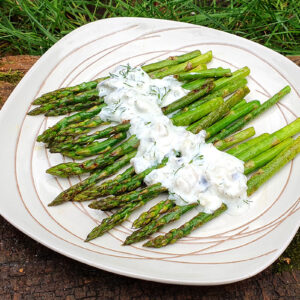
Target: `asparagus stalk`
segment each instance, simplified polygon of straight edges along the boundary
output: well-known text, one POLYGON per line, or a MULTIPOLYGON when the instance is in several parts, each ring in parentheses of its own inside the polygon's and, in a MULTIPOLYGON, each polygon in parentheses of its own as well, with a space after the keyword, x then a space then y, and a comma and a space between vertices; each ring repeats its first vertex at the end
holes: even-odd
POLYGON ((211 100, 207 102, 206 102, 197 108, 193 110, 189 111, 177 116, 172 117, 171 119, 174 125, 179 126, 185 126, 189 125, 214 110, 220 105, 223 103, 223 98, 219 97, 216 98, 211 100))
POLYGON ((36 115, 45 113, 53 109, 55 109, 65 107, 69 105, 73 105, 76 103, 84 103, 88 101, 94 100, 98 100, 99 99, 98 92, 96 89, 92 89, 81 93, 60 99, 54 102, 46 103, 32 110, 27 114, 30 115, 36 115))
POLYGON ((127 181, 123 181, 119 184, 115 184, 114 186, 106 185, 94 186, 88 189, 77 195, 74 199, 74 201, 85 201, 95 199, 99 197, 111 195, 116 195, 135 190, 142 185, 144 179, 148 174, 154 170, 165 166, 169 158, 164 158, 161 163, 153 166, 134 176, 127 181))
POLYGON ((50 142, 53 143, 61 142, 61 137, 64 136, 69 135, 73 135, 73 131, 75 130, 75 132, 77 128, 83 129, 87 129, 94 128, 98 126, 103 124, 103 120, 98 116, 94 116, 94 117, 70 124, 60 130, 57 137, 56 137, 50 142))
MULTIPOLYGON (((97 186, 98 188, 107 189, 124 182, 127 180, 131 180, 131 177, 135 174, 135 170, 133 166, 127 168, 123 173, 119 174, 112 179, 106 181, 101 184, 102 185, 97 186)), ((74 197, 74 201, 75 199, 78 195, 74 197)))
POLYGON ((248 67, 244 67, 244 68, 238 70, 232 73, 232 76, 227 78, 222 78, 215 81, 214 82, 215 86, 211 93, 207 96, 191 104, 183 109, 183 113, 185 111, 191 110, 197 107, 203 103, 213 98, 218 97, 222 97, 224 98, 232 93, 238 89, 245 86, 247 84, 247 80, 245 78, 248 74, 249 76, 250 71, 248 67))
POLYGON ((86 190, 75 196, 73 200, 79 202, 96 199, 100 197, 108 196, 112 195, 116 196, 119 195, 136 190, 143 185, 143 180, 132 180, 131 178, 121 182, 120 184, 113 186, 97 187, 99 186, 89 188, 86 190))
POLYGON ((220 140, 214 143, 214 146, 219 150, 223 150, 229 148, 229 147, 247 139, 254 135, 255 135, 255 131, 254 127, 251 127, 244 130, 226 138, 224 140, 220 140))
POLYGON ((193 218, 178 228, 173 229, 167 233, 168 234, 158 236, 155 238, 150 240, 143 245, 143 246, 148 247, 153 247, 158 248, 166 246, 166 245, 175 243, 178 240, 188 235, 194 230, 198 228, 206 223, 211 220, 217 217, 225 211, 226 211, 227 207, 224 203, 223 203, 220 208, 219 208, 211 214, 201 212, 193 218))
MULTIPOLYGON (((188 74, 194 72, 202 71, 203 70, 207 70, 207 65, 205 64, 200 64, 198 65, 194 68, 186 72, 181 72, 180 75, 188 74)), ((178 78, 178 75, 174 75, 175 78, 178 78)))
POLYGON ((199 79, 204 78, 208 78, 223 77, 228 77, 232 76, 231 70, 229 69, 225 69, 220 67, 218 68, 213 68, 196 72, 190 72, 186 74, 180 74, 175 77, 180 81, 187 81, 199 79))
POLYGON ((177 74, 186 71, 188 71, 194 68, 198 65, 201 64, 205 64, 211 61, 212 57, 212 52, 210 51, 206 53, 205 53, 183 63, 172 66, 168 66, 159 70, 151 72, 149 75, 152 78, 162 78, 166 76, 177 74))
POLYGON ((122 132, 126 132, 130 127, 130 125, 127 121, 123 123, 115 126, 108 127, 102 130, 89 135, 82 135, 75 139, 72 139, 69 141, 58 144, 57 144, 50 150, 56 150, 54 151, 50 151, 53 152, 60 152, 66 150, 75 150, 73 149, 79 146, 81 146, 88 145, 95 141, 95 140, 104 138, 109 136, 115 134, 122 132))
POLYGON ((204 86, 202 86, 200 90, 196 89, 190 92, 185 96, 162 108, 163 113, 165 114, 169 114, 177 110, 182 108, 198 99, 204 95, 209 93, 213 88, 215 84, 211 81, 210 81, 204 86))
MULTIPOLYGON (((189 90, 201 89, 200 88, 207 85, 208 83, 213 82, 213 79, 211 78, 205 78, 203 79, 199 79, 192 82, 188 82, 182 85, 182 88, 189 90)), ((212 88, 213 90, 214 86, 214 84, 212 88)))
POLYGON ((132 152, 123 156, 119 159, 113 164, 109 166, 102 170, 101 169, 96 171, 90 176, 84 180, 72 186, 68 189, 60 193, 48 206, 55 206, 71 200, 79 193, 95 184, 101 180, 110 176, 114 174, 129 163, 131 158, 135 156, 137 151, 132 151, 132 152))
POLYGON ((139 201, 145 198, 150 198, 152 199, 156 197, 161 193, 162 193, 168 190, 159 183, 157 183, 137 191, 133 191, 119 196, 113 196, 107 197, 97 201, 92 202, 89 206, 90 208, 97 209, 106 210, 110 210, 116 207, 122 206, 129 202, 135 201, 139 201))
POLYGON ((102 108, 107 105, 105 104, 103 104, 103 99, 98 98, 98 100, 93 100, 82 103, 78 103, 73 105, 63 106, 65 107, 58 108, 51 110, 48 111, 43 115, 48 116, 59 116, 74 112, 82 111, 90 108, 96 105, 102 106, 100 107, 102 108))
POLYGON ((240 88, 227 100, 214 111, 209 114, 203 118, 189 126, 187 129, 188 130, 194 133, 197 133, 206 128, 210 126, 220 119, 224 115, 232 108, 235 109, 239 108, 235 106, 235 105, 241 102, 242 98, 243 98, 250 92, 249 88, 246 86, 241 88, 240 88))
POLYGON ((135 202, 131 202, 125 205, 112 215, 107 218, 104 219, 99 226, 95 227, 88 235, 85 241, 86 242, 88 242, 96 238, 101 236, 108 231, 114 227, 124 222, 131 215, 133 211, 142 206, 146 204, 150 199, 146 198, 142 200, 135 202))
MULTIPOLYGON (((92 119, 83 121, 76 124, 72 124, 60 130, 60 131, 58 134, 61 136, 76 136, 89 131, 94 128, 98 127, 100 125, 107 124, 98 116, 97 116, 92 119)), ((58 140, 60 139, 54 139, 54 142, 58 140)))
POLYGON ((86 147, 76 150, 76 154, 80 156, 85 156, 83 157, 95 155, 101 153, 106 152, 111 149, 114 145, 118 144, 120 141, 124 140, 127 136, 126 132, 120 132, 112 137, 101 142, 95 142, 91 144, 86 147))
POLYGON ((93 81, 80 83, 81 84, 70 87, 67 87, 55 90, 45 94, 34 100, 32 104, 35 105, 39 105, 53 101, 56 101, 63 98, 73 96, 75 92, 76 93, 79 93, 94 89, 96 88, 98 83, 108 78, 109 77, 105 77, 103 78, 99 78, 93 81))
POLYGON ((261 135, 257 137, 256 137, 238 145, 237 145, 226 151, 229 155, 230 154, 234 156, 237 155, 252 146, 259 143, 266 138, 266 137, 270 135, 267 133, 265 133, 261 135))
POLYGON ((223 139, 232 133, 242 128, 252 120, 256 118, 256 117, 275 104, 280 100, 287 94, 290 92, 291 88, 288 86, 286 86, 272 97, 257 108, 242 118, 241 118, 234 123, 232 124, 228 127, 224 129, 218 134, 212 138, 207 141, 210 142, 215 142, 215 141, 223 139))
POLYGON ((229 77, 224 77, 219 79, 215 81, 215 86, 216 84, 214 91, 216 91, 232 83, 244 78, 250 74, 250 69, 247 67, 242 67, 244 68, 239 69, 231 74, 233 75, 229 77))
POLYGON ((103 122, 101 118, 98 115, 92 118, 77 122, 69 124, 67 127, 63 128, 61 132, 64 134, 65 134, 69 133, 65 130, 80 128, 78 127, 89 128, 94 128, 96 127, 103 122))
POLYGON ((170 66, 179 64, 192 59, 202 54, 201 53, 199 50, 198 50, 197 50, 178 56, 171 56, 164 60, 154 63, 153 63, 143 66, 142 67, 143 70, 148 73, 162 68, 170 66))
POLYGON ((248 188, 247 192, 248 196, 252 195, 259 187, 279 171, 282 167, 296 156, 300 151, 300 137, 298 137, 293 143, 282 151, 274 158, 267 164, 252 175, 252 177, 248 180, 247 184, 248 188))
POLYGON ((93 156, 93 155, 105 153, 111 150, 113 146, 117 145, 119 143, 127 137, 127 133, 121 132, 101 142, 95 142, 85 147, 78 147, 73 150, 66 151, 62 151, 61 153, 66 156, 76 159, 80 159, 84 158, 88 156, 93 156))
POLYGON ((37 141, 42 142, 47 142, 57 135, 58 132, 62 129, 66 127, 70 124, 84 120, 89 119, 94 116, 98 114, 101 111, 102 107, 100 106, 94 106, 86 111, 80 112, 70 116, 64 118, 57 123, 53 126, 45 131, 44 132, 44 133, 38 136, 37 141))
POLYGON ((242 99, 242 100, 232 107, 232 108, 236 109, 241 107, 245 105, 246 103, 247 105, 247 101, 244 99, 242 99))
POLYGON ((107 125, 111 123, 102 121, 100 117, 99 116, 95 116, 95 117, 80 122, 74 123, 71 124, 60 130, 52 139, 48 141, 48 146, 46 147, 50 148, 51 153, 52 152, 60 152, 58 151, 54 150, 59 148, 58 144, 68 143, 72 142, 78 135, 82 135, 83 133, 87 133, 93 129, 101 125, 107 125))
POLYGON ((173 200, 172 200, 166 199, 168 200, 163 200, 159 202, 153 206, 147 211, 142 213, 133 223, 132 227, 136 228, 140 228, 143 227, 148 224, 154 220, 155 220, 165 213, 170 211, 171 208, 175 205, 173 200))
POLYGON ((95 227, 88 235, 85 241, 87 242, 101 236, 108 231, 119 224, 120 224, 126 220, 131 215, 133 211, 140 207, 144 205, 150 200, 152 199, 148 198, 145 198, 140 201, 132 202, 131 202, 125 205, 112 215, 107 218, 104 219, 99 226, 95 227))
POLYGON ((183 110, 177 114, 179 115, 184 113, 184 112, 192 110, 203 104, 203 103, 208 101, 217 97, 221 97, 224 98, 233 93, 237 90, 242 87, 245 87, 248 81, 244 78, 240 80, 238 80, 216 91, 211 91, 211 93, 186 107, 182 109, 183 110))
POLYGON ((286 148, 290 146, 294 141, 292 138, 287 138, 287 139, 275 146, 248 161, 244 164, 244 174, 246 175, 265 165, 275 157, 282 151, 286 148))
POLYGON ((129 245, 140 241, 145 239, 160 229, 165 225, 171 222, 178 220, 182 215, 198 205, 197 203, 187 204, 189 205, 180 206, 176 206, 170 210, 170 212, 165 215, 164 215, 157 220, 154 220, 148 224, 138 230, 134 232, 129 236, 128 236, 124 242, 124 245, 129 245))
POLYGON ((254 100, 237 109, 233 109, 222 119, 218 121, 206 129, 206 139, 208 139, 213 136, 228 125, 230 124, 242 116, 243 116, 255 109, 260 105, 259 101, 255 100, 254 100))
POLYGON ((265 151, 278 144, 284 140, 300 132, 300 118, 296 119, 296 120, 277 131, 273 133, 267 137, 259 143, 250 147, 236 156, 238 158, 244 161, 247 161, 265 151))
POLYGON ((117 146, 107 153, 100 155, 94 159, 87 160, 82 163, 75 163, 71 162, 67 163, 62 163, 48 169, 46 172, 50 174, 55 176, 66 177, 73 175, 79 175, 85 173, 90 172, 94 170, 108 165, 114 162, 117 158, 134 150, 138 148, 139 141, 134 134, 127 140, 123 143, 121 145, 117 146))

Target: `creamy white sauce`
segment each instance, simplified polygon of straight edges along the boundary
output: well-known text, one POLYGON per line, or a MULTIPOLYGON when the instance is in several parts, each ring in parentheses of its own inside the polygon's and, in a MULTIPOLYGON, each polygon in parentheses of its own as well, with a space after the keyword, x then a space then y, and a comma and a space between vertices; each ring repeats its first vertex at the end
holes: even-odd
POLYGON ((181 205, 186 203, 199 202, 203 211, 211 212, 221 206, 222 202, 226 203, 231 210, 240 210, 247 201, 247 178, 243 175, 244 167, 243 162, 233 156, 218 150, 211 144, 205 144, 205 130, 196 135, 180 127, 174 126, 169 118, 162 113, 161 108, 186 95, 189 91, 182 88, 180 83, 171 76, 160 79, 151 79, 140 67, 134 68, 127 66, 119 66, 114 72, 110 74, 110 78, 100 83, 98 87, 100 97, 104 96, 104 100, 107 105, 100 113, 101 119, 119 122, 129 120, 131 124, 129 134, 137 136, 140 142, 137 154, 131 161, 137 173, 142 171, 162 161, 164 157, 168 157, 168 161, 165 167, 154 170, 146 176, 144 181, 148 185, 160 182, 165 187, 169 190, 169 198, 175 200, 177 204, 181 205))

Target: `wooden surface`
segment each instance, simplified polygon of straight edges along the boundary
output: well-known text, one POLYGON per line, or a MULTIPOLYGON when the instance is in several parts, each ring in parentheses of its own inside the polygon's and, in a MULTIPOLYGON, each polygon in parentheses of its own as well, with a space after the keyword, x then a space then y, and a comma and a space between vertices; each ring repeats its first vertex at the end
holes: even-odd
MULTIPOLYGON (((278 274, 278 265, 285 267, 292 263, 299 265, 299 255, 289 258, 289 253, 299 253, 298 249, 285 252, 280 261, 254 277, 234 284, 214 287, 194 287, 162 284, 133 279, 117 275, 93 268, 72 260, 54 252, 34 241, 16 229, 1 217, 0 222, 0 299, 64 299, 68 300, 77 299, 144 299, 226 299, 230 300, 239 299, 300 299, 300 271, 295 268, 278 274)), ((20 78, 38 58, 30 56, 11 56, 0 59, 0 109, 20 78)), ((300 57, 293 57, 292 59, 300 65, 300 57)), ((299 232, 296 243, 294 238, 293 247, 298 247, 299 232)), ((5 201, 3 194, 1 201, 5 201)))

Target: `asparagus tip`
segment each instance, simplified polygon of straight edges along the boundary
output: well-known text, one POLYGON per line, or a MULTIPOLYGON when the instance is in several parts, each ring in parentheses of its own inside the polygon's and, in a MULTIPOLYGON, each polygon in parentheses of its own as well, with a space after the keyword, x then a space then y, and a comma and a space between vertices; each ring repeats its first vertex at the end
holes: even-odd
POLYGON ((84 241, 84 242, 88 242, 92 240, 94 239, 91 237, 89 237, 89 234, 84 241))
POLYGON ((61 203, 63 202, 54 200, 48 204, 49 207, 56 206, 60 204, 63 204, 61 203))

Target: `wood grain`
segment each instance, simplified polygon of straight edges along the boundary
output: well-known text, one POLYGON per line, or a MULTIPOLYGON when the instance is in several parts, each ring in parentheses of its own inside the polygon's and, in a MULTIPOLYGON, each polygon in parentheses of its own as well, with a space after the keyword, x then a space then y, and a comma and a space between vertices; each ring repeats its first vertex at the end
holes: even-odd
MULTIPOLYGON (((295 269, 277 274, 272 266, 252 278, 233 284, 215 287, 193 287, 162 284, 133 279, 113 274, 79 263, 54 252, 31 239, 16 229, 1 217, 0 222, 0 299, 64 299, 68 300, 79 299, 144 299, 226 299, 252 299, 300 299, 300 271, 295 269)), ((14 72, 24 75, 33 64, 37 61, 38 57, 28 56, 10 56, 0 59, 0 72, 13 75, 6 81, 0 81, 0 109, 16 84, 13 77, 14 72)), ((289 258, 284 255, 280 258, 282 264, 289 264, 289 258)), ((288 57, 300 66, 300 56, 288 57)), ((299 243, 295 241, 291 247, 298 247, 299 243)), ((299 262, 300 257, 296 255, 293 259, 299 262)), ((292 249, 294 253, 299 253, 298 249, 292 249)), ((2 196, 2 201, 8 200, 2 196)))

